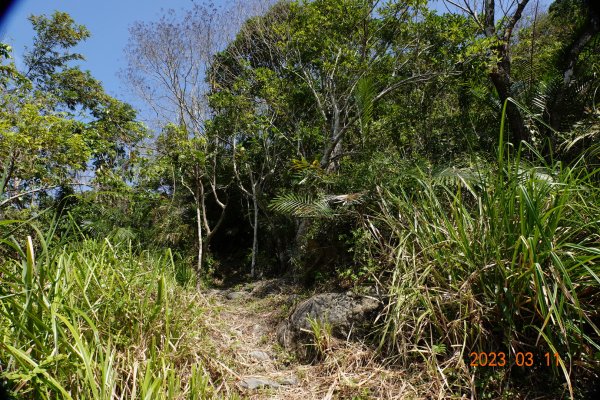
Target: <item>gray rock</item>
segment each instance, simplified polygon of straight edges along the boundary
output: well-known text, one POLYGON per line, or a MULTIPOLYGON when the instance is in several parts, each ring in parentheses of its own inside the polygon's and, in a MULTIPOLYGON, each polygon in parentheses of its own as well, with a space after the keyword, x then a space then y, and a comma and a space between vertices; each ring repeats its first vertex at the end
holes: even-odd
POLYGON ((257 282, 252 290, 252 296, 259 298, 263 298, 274 294, 278 294, 284 292, 289 286, 287 282, 283 279, 271 279, 257 282))
POLYGON ((226 295, 227 300, 228 299, 231 300, 235 300, 246 296, 248 294, 245 292, 231 292, 226 295))
POLYGON ((252 333, 255 335, 259 336, 264 334, 265 333, 265 329, 263 326, 256 324, 255 324, 252 329, 252 333))
POLYGON ((246 377, 241 380, 240 385, 241 387, 252 390, 264 387, 278 388, 282 386, 274 381, 267 378, 261 377, 246 377))
POLYGON ((298 380, 297 377, 292 375, 293 376, 283 378, 279 380, 279 382, 281 385, 290 386, 294 386, 298 384, 298 380))
POLYGON ((332 336, 342 339, 362 338, 368 331, 382 305, 380 301, 371 297, 361 296, 350 293, 326 293, 316 295, 298 304, 288 318, 280 323, 277 328, 277 340, 287 350, 295 350, 300 358, 307 361, 315 355, 310 353, 312 346, 306 346, 313 343, 311 331, 311 325, 309 319, 316 320, 329 325, 331 329, 332 336))
POLYGON ((264 351, 256 350, 249 353, 249 356, 257 360, 262 361, 266 361, 270 360, 270 356, 266 353, 264 351))

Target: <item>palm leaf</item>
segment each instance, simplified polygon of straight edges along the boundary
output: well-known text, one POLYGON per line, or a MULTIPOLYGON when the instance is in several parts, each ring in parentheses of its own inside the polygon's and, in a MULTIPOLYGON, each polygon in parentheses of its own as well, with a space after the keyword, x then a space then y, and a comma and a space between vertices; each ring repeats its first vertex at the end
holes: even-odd
POLYGON ((314 198, 310 195, 306 194, 287 193, 279 196, 273 199, 269 206, 272 210, 297 217, 323 217, 327 218, 335 215, 335 211, 331 208, 331 204, 337 204, 342 206, 346 206, 361 203, 365 193, 355 193, 336 195, 324 195, 314 198))
POLYGON ((330 217, 334 215, 333 211, 330 207, 327 199, 322 197, 314 199, 313 196, 293 193, 287 193, 274 198, 270 203, 269 208, 282 213, 298 217, 330 217))

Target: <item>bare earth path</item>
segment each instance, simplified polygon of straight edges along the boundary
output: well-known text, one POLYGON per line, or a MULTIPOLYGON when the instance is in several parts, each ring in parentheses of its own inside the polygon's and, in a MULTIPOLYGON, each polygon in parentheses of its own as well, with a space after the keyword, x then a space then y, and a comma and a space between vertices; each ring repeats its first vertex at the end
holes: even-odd
POLYGON ((219 391, 227 398, 238 397, 250 399, 377 399, 395 399, 414 398, 414 390, 398 371, 390 371, 377 365, 371 352, 362 345, 333 344, 331 353, 321 362, 314 365, 298 363, 293 354, 288 353, 277 344, 276 325, 286 316, 294 302, 294 296, 289 293, 270 294, 262 298, 253 297, 248 291, 230 292, 212 290, 207 296, 209 304, 207 316, 216 359, 213 359, 225 379, 219 391))
POLYGON ((219 293, 215 292, 208 298, 213 305, 211 314, 211 325, 215 328, 212 333, 213 339, 221 353, 219 358, 232 379, 233 386, 238 389, 244 398, 255 399, 310 399, 323 397, 310 383, 310 370, 316 367, 298 365, 291 355, 287 353, 277 345, 276 334, 276 325, 283 317, 283 313, 290 307, 285 305, 289 296, 280 294, 270 295, 260 299, 243 292, 233 292, 230 296, 235 298, 229 300, 225 292, 219 293))

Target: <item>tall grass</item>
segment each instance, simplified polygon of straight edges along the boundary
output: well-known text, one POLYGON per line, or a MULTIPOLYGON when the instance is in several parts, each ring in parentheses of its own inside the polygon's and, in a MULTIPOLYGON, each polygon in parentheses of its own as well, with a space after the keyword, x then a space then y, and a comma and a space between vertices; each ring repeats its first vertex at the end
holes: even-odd
POLYGON ((42 235, 37 234, 23 245, 13 240, 4 240, 1 245, 10 247, 13 257, 0 263, 0 376, 15 398, 44 399, 200 399, 213 397, 214 393, 208 358, 210 351, 203 327, 201 303, 194 290, 183 287, 175 282, 175 274, 180 273, 169 250, 161 254, 136 251, 129 242, 94 241, 86 240, 56 249, 49 249, 42 235))
POLYGON ((411 174, 412 186, 395 192, 381 189, 377 229, 371 228, 379 240, 388 232, 390 239, 383 254, 392 265, 388 289, 389 301, 381 334, 381 345, 393 349, 405 360, 423 359, 437 383, 436 392, 446 394, 471 393, 475 396, 493 393, 510 397, 511 386, 520 379, 554 382, 559 391, 566 386, 565 396, 577 397, 585 378, 599 372, 600 332, 599 328, 600 284, 600 191, 597 185, 598 170, 591 171, 576 164, 547 163, 526 146, 516 151, 501 141, 498 160, 493 163, 480 162, 469 168, 448 170, 433 176, 417 170, 411 174), (471 367, 469 353, 474 352, 506 352, 507 365, 501 368, 471 367), (532 352, 536 363, 528 369, 515 366, 517 352, 532 352), (546 366, 545 352, 560 355, 559 365, 546 366), (528 162, 522 156, 524 151, 529 151, 528 162))

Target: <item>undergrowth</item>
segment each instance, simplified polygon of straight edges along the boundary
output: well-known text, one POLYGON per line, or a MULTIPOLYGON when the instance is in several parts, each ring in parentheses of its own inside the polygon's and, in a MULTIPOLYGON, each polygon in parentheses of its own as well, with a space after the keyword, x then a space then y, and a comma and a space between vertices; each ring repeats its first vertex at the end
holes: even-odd
POLYGON ((400 357, 407 364, 417 361, 426 366, 427 378, 436 383, 435 396, 459 396, 469 394, 478 398, 519 398, 538 387, 547 398, 590 398, 599 372, 600 338, 598 304, 600 293, 600 193, 597 183, 599 170, 593 170, 579 162, 568 166, 557 162, 549 162, 526 146, 516 150, 501 141, 496 162, 477 162, 467 168, 454 168, 435 175, 418 170, 406 173, 412 183, 399 190, 379 189, 379 207, 368 226, 381 251, 376 257, 387 260, 389 275, 383 282, 387 287, 388 303, 380 333, 382 348, 400 357), (506 364, 502 366, 471 366, 472 353, 505 353, 506 364), (520 357, 531 352, 533 365, 524 365, 520 357))
MULTIPOLYGON (((83 240, 78 243, 53 247, 39 232, 23 244, 14 239, 4 239, 1 245, 13 256, 0 261, 0 377, 14 398, 33 399, 197 399, 215 397, 214 385, 220 376, 210 366, 211 347, 205 337, 202 303, 193 287, 186 288, 175 281, 182 273, 169 250, 159 253, 136 250, 130 242, 83 240)), ((2 221, 5 226, 16 222, 2 221)))

